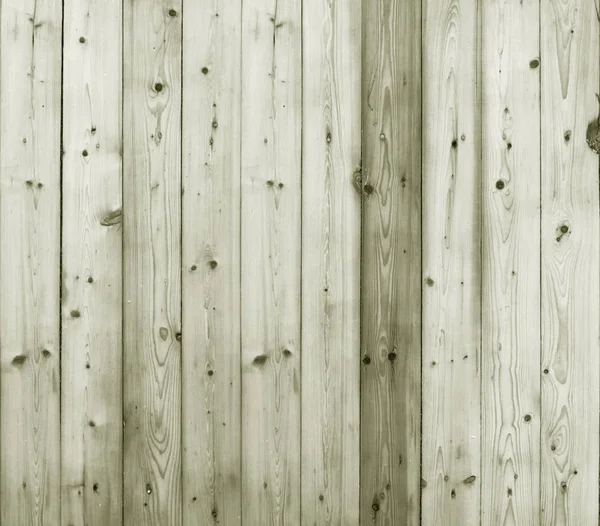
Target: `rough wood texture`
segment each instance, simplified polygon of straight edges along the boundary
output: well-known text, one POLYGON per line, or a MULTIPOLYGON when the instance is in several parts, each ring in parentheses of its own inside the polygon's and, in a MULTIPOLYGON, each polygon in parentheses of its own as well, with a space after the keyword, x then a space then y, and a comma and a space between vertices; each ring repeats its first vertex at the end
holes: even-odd
POLYGON ((598 114, 600 26, 593 2, 553 0, 541 3, 542 107, 542 329, 542 428, 541 525, 570 526, 598 523, 599 391, 600 321, 598 183, 598 156, 586 145, 586 133, 589 121, 596 121, 598 114))
POLYGON ((241 2, 230 0, 186 0, 184 4, 184 68, 183 147, 184 192, 183 209, 183 349, 183 446, 184 522, 186 526, 219 524, 235 526, 241 524, 240 299, 240 131, 241 94, 240 90, 241 24, 241 2))
POLYGON ((123 136, 124 140, 123 209, 124 259, 124 421, 124 525, 181 525, 181 356, 180 293, 181 140, 180 129, 181 107, 181 3, 162 0, 126 0, 124 7, 124 65, 123 136))
POLYGON ((0 490, 2 497, 0 518, 3 525, 52 525, 60 523, 60 379, 59 350, 60 294, 59 290, 60 224, 61 19, 62 2, 55 0, 4 0, 1 5, 0 84, 0 317, 1 342, 0 445, 1 463, 0 490))
POLYGON ((300 221, 301 175, 301 2, 294 0, 247 0, 243 2, 242 73, 242 292, 242 421, 243 495, 242 522, 249 525, 300 525, 300 319, 301 225, 300 221))
POLYGON ((390 525, 415 525, 419 523, 420 491, 421 248, 421 2, 405 2, 398 0, 363 1, 362 127, 363 131, 362 320, 361 431, 361 522, 365 524, 390 525))
POLYGON ((357 525, 359 518, 359 475, 360 255, 360 193, 357 181, 360 175, 360 2, 331 3, 325 0, 303 0, 303 153, 302 210, 302 525, 357 525))
POLYGON ((98 526, 120 525, 122 520, 122 395, 121 391, 122 323, 121 124, 121 4, 115 0, 101 2, 69 0, 65 2, 64 54, 63 98, 62 261, 62 436, 61 458, 62 524, 98 526))
POLYGON ((482 331, 482 483, 482 525, 538 524, 539 519, 540 435, 540 219, 539 51, 538 42, 539 2, 535 0, 485 2, 482 7, 483 172, 482 331))
POLYGON ((422 525, 478 525, 480 518, 480 344, 481 264, 480 260, 481 190, 479 95, 477 79, 479 18, 477 1, 427 0, 423 6, 423 214, 423 279, 422 386, 423 391, 422 418, 422 525))

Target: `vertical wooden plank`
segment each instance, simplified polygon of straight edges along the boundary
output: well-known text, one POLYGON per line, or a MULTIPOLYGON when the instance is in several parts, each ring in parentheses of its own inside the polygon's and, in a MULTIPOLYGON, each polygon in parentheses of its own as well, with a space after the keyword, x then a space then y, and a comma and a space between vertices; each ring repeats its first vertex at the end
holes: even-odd
POLYGON ((123 130, 124 150, 123 167, 124 303, 124 470, 124 523, 134 525, 181 525, 181 323, 180 251, 181 187, 181 2, 162 0, 127 0, 124 5, 124 71, 123 130))
POLYGON ((121 2, 114 0, 101 2, 68 0, 65 4, 63 101, 64 105, 63 119, 62 312, 62 399, 61 438, 62 524, 98 526, 122 524, 122 431, 121 362, 122 358, 121 155, 121 2))
POLYGON ((600 341, 599 278, 598 158, 586 144, 587 126, 592 121, 592 132, 597 130, 599 79, 600 24, 594 2, 550 0, 541 3, 542 105, 542 324, 543 335, 542 356, 542 449, 541 522, 545 525, 598 524, 599 392, 600 341))
POLYGON ((240 221, 241 19, 241 2, 229 0, 186 0, 184 4, 184 69, 183 158, 184 196, 183 201, 183 365, 184 525, 241 525, 240 299, 240 221))
POLYGON ((302 219, 302 525, 357 525, 359 520, 359 450, 360 240, 360 111, 360 2, 331 2, 327 0, 303 0, 303 146, 302 219))
POLYGON ((423 220, 423 296, 422 369, 423 389, 422 444, 422 523, 429 525, 480 525, 480 397, 479 366, 481 301, 480 232, 481 227, 480 132, 478 82, 478 4, 476 0, 427 0, 423 6, 423 220))
POLYGON ((62 524, 98 525, 122 523, 122 431, 121 364, 122 356, 121 161, 121 3, 115 0, 102 2, 67 0, 65 4, 63 87, 63 155, 62 288, 62 355, 61 476, 62 524))
POLYGON ((362 302, 361 446, 361 522, 365 524, 390 525, 415 525, 419 523, 420 492, 421 320, 421 1, 407 2, 399 0, 363 1, 363 61, 362 84, 363 171, 362 302))
POLYGON ((242 255, 241 271, 242 285, 242 448, 242 520, 244 524, 300 525, 300 315, 301 229, 300 225, 301 173, 301 3, 294 0, 244 0, 242 16, 242 255))
POLYGON ((482 3, 483 122, 482 127, 483 191, 482 302, 482 525, 517 524, 537 524, 539 520, 540 434, 540 193, 539 8, 538 0, 495 1, 482 3))
POLYGON ((55 0, 4 0, 0 6, 1 35, 0 68, 0 317, 1 337, 0 454, 1 458, 0 491, 2 498, 0 518, 3 525, 52 525, 60 523, 60 367, 59 363, 60 277, 60 151, 62 2, 55 0))

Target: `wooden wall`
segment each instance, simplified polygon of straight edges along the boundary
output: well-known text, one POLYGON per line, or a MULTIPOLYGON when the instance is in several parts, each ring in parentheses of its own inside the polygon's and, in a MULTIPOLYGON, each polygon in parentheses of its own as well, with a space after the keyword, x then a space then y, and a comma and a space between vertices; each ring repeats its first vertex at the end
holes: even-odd
POLYGON ((0 7, 0 520, 1 526, 235 526, 598 525, 600 438, 600 209, 599 198, 600 6, 590 0, 2 0, 0 7))

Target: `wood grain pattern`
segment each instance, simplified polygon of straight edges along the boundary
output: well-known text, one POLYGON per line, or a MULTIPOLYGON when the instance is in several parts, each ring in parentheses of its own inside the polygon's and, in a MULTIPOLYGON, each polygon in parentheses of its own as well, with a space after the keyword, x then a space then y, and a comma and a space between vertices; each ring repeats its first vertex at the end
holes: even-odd
POLYGON ((1 457, 0 490, 2 497, 0 519, 3 525, 52 525, 60 523, 60 367, 59 363, 60 277, 60 149, 62 4, 56 0, 4 0, 0 7, 1 32, 0 58, 0 331, 1 388, 0 397, 0 453, 1 457))
POLYGON ((229 0, 189 0, 184 3, 184 63, 183 160, 184 195, 183 202, 183 339, 184 357, 183 366, 184 522, 186 526, 219 524, 235 526, 241 524, 240 299, 240 207, 241 18, 241 2, 229 0))
POLYGON ((539 4, 536 0, 485 2, 482 7, 482 29, 483 151, 482 352, 482 458, 481 504, 483 525, 537 524, 539 520, 540 426, 540 143, 539 44, 538 40, 539 4))
POLYGON ((181 66, 182 24, 180 3, 163 0, 128 1, 124 5, 124 64, 123 135, 124 141, 123 208, 124 262, 124 421, 124 524, 151 526, 181 525, 181 321, 181 260, 180 247, 181 225, 181 66))
POLYGON ((326 0, 303 0, 303 135, 302 244, 302 525, 357 525, 359 520, 359 447, 360 243, 360 219, 361 201, 357 183, 360 173, 360 2, 330 2, 326 0))
POLYGON ((542 310, 542 428, 541 525, 571 525, 598 524, 599 395, 600 337, 599 241, 598 158, 586 145, 587 125, 598 117, 600 25, 593 2, 551 0, 541 3, 542 104, 542 310))
POLYGON ((301 176, 301 3, 294 0, 247 0, 243 2, 242 69, 242 266, 241 320, 242 348, 242 460, 242 522, 249 525, 300 525, 300 318, 301 226, 300 222, 301 176))
POLYGON ((383 525, 415 525, 419 523, 420 493, 421 259, 421 2, 405 2, 398 0, 363 1, 363 30, 362 107, 363 149, 362 300, 361 451, 361 523, 383 525))
POLYGON ((481 200, 480 134, 478 74, 478 6, 476 1, 430 0, 423 4, 423 141, 422 244, 423 250, 422 415, 422 525, 478 525, 480 518, 480 341, 481 269, 480 254, 481 200))
POLYGON ((66 0, 64 7, 66 13, 64 30, 63 103, 62 254, 62 361, 61 476, 62 524, 98 526, 122 524, 122 397, 121 388, 122 338, 122 311, 121 136, 121 4, 115 0, 101 2, 66 0))

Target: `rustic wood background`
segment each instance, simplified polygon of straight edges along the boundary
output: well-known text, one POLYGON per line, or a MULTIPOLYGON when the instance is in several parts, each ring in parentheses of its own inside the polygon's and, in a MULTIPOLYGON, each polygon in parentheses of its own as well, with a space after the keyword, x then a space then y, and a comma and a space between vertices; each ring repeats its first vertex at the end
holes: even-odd
POLYGON ((600 298, 599 158, 595 151, 600 83, 600 13, 592 0, 4 0, 0 4, 0 396, 0 518, 2 526, 232 526, 597 525, 599 516, 600 298))

